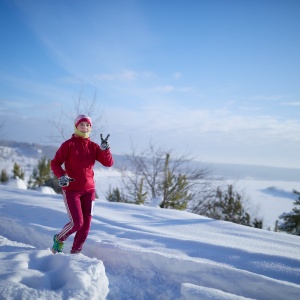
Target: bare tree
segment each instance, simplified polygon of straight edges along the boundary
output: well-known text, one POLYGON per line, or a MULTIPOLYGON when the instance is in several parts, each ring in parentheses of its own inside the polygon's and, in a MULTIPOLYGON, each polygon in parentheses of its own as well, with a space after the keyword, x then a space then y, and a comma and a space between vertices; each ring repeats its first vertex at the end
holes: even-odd
POLYGON ((93 129, 91 135, 92 137, 99 134, 102 129, 103 124, 104 114, 103 110, 99 109, 97 103, 97 91, 95 91, 91 99, 86 99, 84 96, 83 90, 81 89, 77 98, 73 100, 73 108, 67 111, 61 111, 60 115, 57 119, 53 120, 49 120, 50 125, 52 126, 55 131, 55 134, 47 138, 52 142, 60 143, 69 138, 71 134, 73 129, 69 124, 73 124, 74 120, 78 114, 85 114, 91 117, 93 124, 93 129))
POLYGON ((213 192, 208 169, 194 167, 193 160, 188 154, 176 155, 172 151, 154 147, 151 142, 149 147, 138 154, 132 146, 132 153, 126 156, 129 162, 130 172, 127 167, 122 169, 122 175, 123 191, 126 191, 126 198, 129 198, 138 191, 141 193, 141 182, 143 182, 144 191, 148 196, 148 201, 158 197, 162 199, 160 205, 163 208, 187 209, 189 211, 197 213, 202 213, 209 208, 209 202, 212 198, 213 192))

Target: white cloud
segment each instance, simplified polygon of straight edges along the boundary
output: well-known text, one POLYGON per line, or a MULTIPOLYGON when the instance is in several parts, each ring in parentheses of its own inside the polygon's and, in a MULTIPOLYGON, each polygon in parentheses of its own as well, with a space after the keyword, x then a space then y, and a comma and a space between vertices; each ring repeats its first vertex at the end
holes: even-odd
POLYGON ((285 102, 281 103, 282 105, 287 106, 300 106, 300 102, 295 102, 297 101, 293 102, 285 102))
POLYGON ((176 80, 178 80, 182 77, 182 73, 178 72, 175 72, 172 77, 176 80))
POLYGON ((246 163, 279 166, 296 166, 300 147, 300 120, 284 120, 269 116, 258 116, 246 117, 232 113, 226 109, 222 110, 189 109, 185 107, 173 106, 162 103, 156 106, 146 106, 136 112, 130 109, 110 108, 109 115, 109 121, 110 125, 108 129, 111 134, 115 149, 120 153, 130 153, 129 145, 131 139, 137 148, 144 149, 148 146, 150 140, 158 146, 182 152, 188 152, 202 160, 224 162, 246 163))
POLYGON ((4 74, 0 73, 0 78, 2 82, 2 85, 4 85, 8 88, 14 90, 11 94, 15 96, 10 96, 9 95, 9 99, 20 99, 24 102, 28 102, 39 103, 47 101, 55 101, 60 100, 66 102, 72 99, 71 95, 66 89, 58 87, 56 84, 51 81, 50 85, 47 81, 40 81, 38 78, 34 79, 30 79, 23 77, 19 77, 8 74, 4 74), (23 96, 16 96, 17 94, 21 94, 23 96))
POLYGON ((154 88, 154 91, 159 92, 173 92, 175 89, 176 88, 172 85, 166 85, 164 86, 158 86, 154 88))
POLYGON ((126 70, 119 73, 114 73, 108 74, 110 73, 104 74, 99 74, 95 76, 97 80, 102 81, 131 81, 135 80, 140 76, 137 72, 130 70, 126 70))
POLYGON ((169 92, 176 92, 185 93, 189 93, 193 91, 193 88, 189 87, 177 87, 173 85, 165 85, 163 86, 157 86, 152 89, 155 92, 164 92, 162 93, 169 92))
POLYGON ((124 82, 140 80, 140 79, 145 80, 149 80, 157 77, 157 76, 154 72, 150 71, 144 71, 140 72, 132 70, 124 70, 119 72, 113 73, 104 73, 96 74, 95 76, 96 80, 101 81, 112 81, 124 82))
POLYGON ((248 144, 253 140, 258 141, 258 140, 272 142, 280 140, 285 141, 300 141, 300 121, 296 120, 283 120, 270 116, 259 116, 245 117, 240 115, 236 115, 227 110, 220 110, 188 109, 185 107, 168 107, 166 103, 158 106, 153 106, 143 107, 142 110, 136 112, 124 109, 115 110, 110 114, 113 119, 116 126, 123 128, 128 127, 130 131, 135 128, 138 130, 150 132, 164 132, 171 136, 174 132, 182 134, 188 134, 190 138, 196 138, 202 135, 219 134, 224 134, 233 138, 237 138, 248 144))
POLYGON ((238 108, 241 110, 245 111, 249 111, 253 112, 254 111, 258 111, 262 110, 262 107, 256 106, 239 106, 238 108))
POLYGON ((258 96, 254 96, 253 99, 253 100, 257 100, 272 101, 279 100, 283 98, 283 96, 281 95, 256 95, 258 96))

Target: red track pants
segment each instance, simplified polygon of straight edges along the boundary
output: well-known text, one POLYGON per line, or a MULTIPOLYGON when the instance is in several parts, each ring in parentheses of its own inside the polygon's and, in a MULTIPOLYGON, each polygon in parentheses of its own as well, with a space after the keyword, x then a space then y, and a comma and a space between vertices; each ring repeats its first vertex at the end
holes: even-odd
POLYGON ((73 244, 72 251, 81 251, 83 245, 88 235, 90 228, 92 218, 92 214, 93 206, 95 198, 95 190, 89 190, 91 191, 83 192, 63 191, 64 201, 68 215, 71 221, 65 225, 61 231, 57 236, 58 241, 64 241, 72 234, 76 232, 73 244))

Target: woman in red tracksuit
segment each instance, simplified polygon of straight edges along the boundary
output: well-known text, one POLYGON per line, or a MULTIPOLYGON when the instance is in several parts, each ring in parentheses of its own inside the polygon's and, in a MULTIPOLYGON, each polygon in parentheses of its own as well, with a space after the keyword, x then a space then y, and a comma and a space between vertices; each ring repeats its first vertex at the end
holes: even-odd
POLYGON ((92 142, 89 137, 91 131, 92 125, 91 119, 86 115, 79 115, 75 120, 75 132, 70 139, 64 142, 57 151, 54 158, 51 162, 51 168, 53 172, 59 179, 59 184, 62 188, 65 206, 70 220, 59 233, 55 235, 53 239, 54 243, 52 250, 53 253, 62 252, 63 248, 64 242, 70 235, 76 232, 72 246, 71 253, 75 254, 80 252, 89 232, 92 216, 93 206, 95 198, 95 190, 94 173, 93 168, 96 161, 99 161, 104 167, 110 167, 114 164, 108 140, 109 134, 104 140, 101 134, 101 145, 92 142))

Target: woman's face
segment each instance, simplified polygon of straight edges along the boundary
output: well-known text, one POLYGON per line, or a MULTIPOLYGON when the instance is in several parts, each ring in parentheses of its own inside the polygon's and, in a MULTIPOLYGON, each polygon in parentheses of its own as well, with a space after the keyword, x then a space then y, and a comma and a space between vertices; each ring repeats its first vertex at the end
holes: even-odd
POLYGON ((77 129, 81 132, 86 133, 91 131, 91 125, 87 122, 81 122, 77 127, 77 129))

